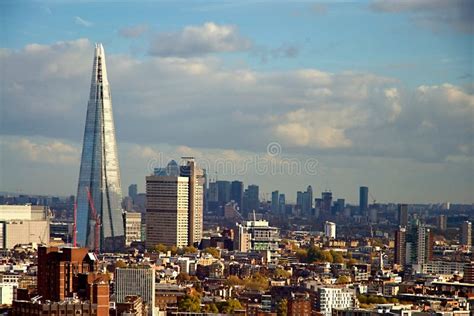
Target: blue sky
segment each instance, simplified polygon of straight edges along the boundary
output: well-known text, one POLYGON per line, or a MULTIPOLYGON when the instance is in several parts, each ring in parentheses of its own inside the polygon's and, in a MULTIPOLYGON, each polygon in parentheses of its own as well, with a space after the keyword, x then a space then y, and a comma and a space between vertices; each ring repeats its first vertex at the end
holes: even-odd
POLYGON ((246 184, 258 183, 266 193, 278 189, 291 198, 310 183, 316 192, 331 188, 335 196, 357 202, 359 185, 367 185, 378 201, 433 202, 455 201, 472 203, 474 187, 474 133, 473 36, 474 4, 468 0, 352 1, 311 2, 307 1, 81 1, 58 1, 1 1, 0 6, 0 61, 2 77, 0 119, 0 191, 58 194, 73 194, 76 188, 94 42, 102 42, 105 47, 113 99, 123 186, 136 182, 143 191, 144 177, 157 156, 171 158, 192 154, 207 162, 224 158, 235 163, 267 156, 267 145, 276 142, 281 146, 284 159, 295 159, 303 163, 309 159, 318 159, 318 174, 282 175, 258 174, 255 169, 243 174, 219 174, 224 179, 242 178, 246 184))

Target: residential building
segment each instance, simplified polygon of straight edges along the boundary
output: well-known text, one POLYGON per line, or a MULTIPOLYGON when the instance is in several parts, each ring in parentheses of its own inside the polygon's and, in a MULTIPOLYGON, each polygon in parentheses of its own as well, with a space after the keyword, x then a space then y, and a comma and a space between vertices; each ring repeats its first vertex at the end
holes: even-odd
POLYGON ((460 241, 461 245, 465 246, 469 248, 472 246, 472 223, 469 221, 464 221, 461 226, 461 236, 460 241))

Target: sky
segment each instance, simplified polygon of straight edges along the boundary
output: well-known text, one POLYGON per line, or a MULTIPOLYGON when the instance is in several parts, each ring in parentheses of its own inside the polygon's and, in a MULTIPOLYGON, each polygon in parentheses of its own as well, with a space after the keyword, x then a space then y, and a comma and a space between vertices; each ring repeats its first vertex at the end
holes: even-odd
POLYGON ((312 2, 308 1, 135 1, 6 1, 0 2, 0 191, 35 194, 70 195, 76 191, 92 64, 94 43, 103 42, 112 95, 123 190, 126 195, 128 184, 137 183, 140 191, 144 190, 145 176, 172 159, 193 155, 212 179, 243 180, 245 184, 259 184, 262 198, 269 198, 273 189, 285 193, 290 201, 295 199, 296 193, 311 184, 316 195, 330 189, 334 197, 357 203, 359 186, 368 186, 372 199, 381 202, 430 203, 474 203, 474 99, 473 66, 474 2, 465 0, 357 1, 312 2))

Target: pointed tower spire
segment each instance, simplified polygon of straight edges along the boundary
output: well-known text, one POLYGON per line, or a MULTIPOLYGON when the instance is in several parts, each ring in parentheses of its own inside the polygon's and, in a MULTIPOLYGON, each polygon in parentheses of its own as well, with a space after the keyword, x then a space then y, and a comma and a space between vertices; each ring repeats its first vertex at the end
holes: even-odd
POLYGON ((104 48, 99 42, 95 47, 90 92, 86 118, 77 197, 77 242, 80 246, 88 247, 92 250, 114 251, 122 248, 124 244, 124 229, 121 205, 122 196, 120 180, 120 175, 115 134, 110 88, 108 83, 104 48))

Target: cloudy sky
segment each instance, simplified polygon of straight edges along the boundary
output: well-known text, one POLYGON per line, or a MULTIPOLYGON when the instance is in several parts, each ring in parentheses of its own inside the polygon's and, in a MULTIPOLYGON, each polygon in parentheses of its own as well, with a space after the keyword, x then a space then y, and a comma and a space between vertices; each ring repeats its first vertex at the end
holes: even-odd
POLYGON ((8 1, 0 2, 0 79, 0 191, 46 194, 73 194, 76 189, 93 54, 93 43, 102 42, 106 50, 124 192, 130 183, 138 183, 140 190, 144 190, 144 176, 171 158, 192 155, 209 170, 210 176, 222 179, 237 179, 261 185, 262 196, 278 188, 293 200, 296 192, 311 184, 316 194, 327 189, 351 202, 357 202, 359 185, 368 185, 374 200, 385 202, 474 202, 474 165, 473 2, 466 0, 357 1, 345 2, 219 1, 209 2, 133 1, 24 2, 8 1))

